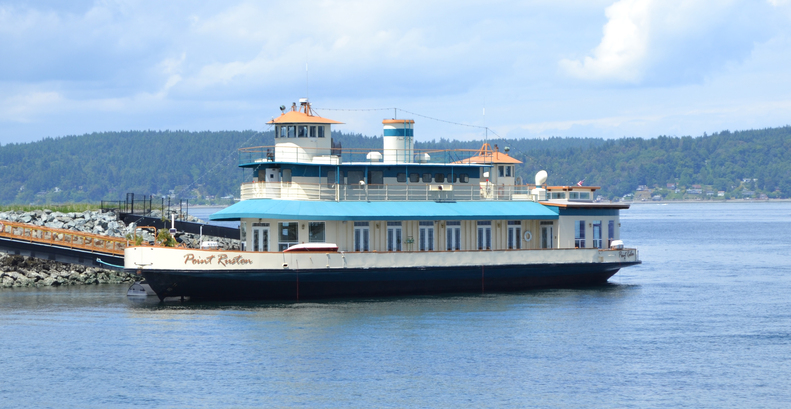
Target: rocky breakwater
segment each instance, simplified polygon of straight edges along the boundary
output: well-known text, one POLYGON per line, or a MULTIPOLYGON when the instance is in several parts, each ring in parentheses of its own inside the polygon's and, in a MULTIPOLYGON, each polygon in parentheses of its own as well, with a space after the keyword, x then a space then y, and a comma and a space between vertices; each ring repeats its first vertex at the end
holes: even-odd
POLYGON ((15 255, 7 255, 0 252, 0 287, 6 288, 15 287, 30 287, 72 285, 109 284, 131 283, 135 281, 135 276, 124 272, 57 262, 15 255))
POLYGON ((0 220, 5 220, 36 225, 45 227, 63 229, 114 237, 124 237, 128 232, 126 227, 122 221, 118 221, 116 213, 110 212, 90 211, 62 213, 46 209, 27 212, 18 211, 0 212, 0 220))
MULTIPOLYGON (((156 238, 152 232, 132 225, 128 226, 122 221, 117 219, 116 213, 112 212, 90 211, 64 213, 46 209, 27 212, 18 211, 0 212, 0 220, 24 223, 53 228, 63 229, 121 238, 130 238, 136 235, 141 236, 144 243, 154 243, 156 238)), ((210 241, 217 242, 219 250, 236 250, 240 248, 239 240, 209 236, 203 236, 203 241, 210 241)), ((199 235, 186 233, 177 234, 184 246, 191 248, 200 248, 200 243, 199 235)), ((203 221, 192 216, 185 216, 188 221, 203 223, 203 221)), ((154 211, 153 217, 161 217, 160 211, 154 211)))

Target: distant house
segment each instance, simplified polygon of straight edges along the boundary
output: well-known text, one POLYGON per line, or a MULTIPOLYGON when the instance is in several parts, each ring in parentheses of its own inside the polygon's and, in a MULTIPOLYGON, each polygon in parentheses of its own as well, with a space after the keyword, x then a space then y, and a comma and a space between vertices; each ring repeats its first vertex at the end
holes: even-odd
POLYGON ((675 189, 676 187, 675 183, 667 183, 667 188, 670 189, 675 189))
POLYGON ((724 197, 725 195, 725 191, 718 191, 717 194, 718 197, 724 197))
POLYGON ((660 201, 662 200, 662 196, 660 195, 654 195, 652 198, 653 201, 660 201))
MULTIPOLYGON (((692 189, 687 189, 686 192, 688 194, 702 194, 702 189, 698 188, 694 188, 692 189)), ((698 184, 697 186, 699 186, 698 184)))
POLYGON ((756 193, 754 191, 744 190, 742 191, 742 195, 746 197, 748 196, 752 196, 756 193))
POLYGON ((768 196, 767 195, 762 193, 762 194, 759 195, 759 199, 764 200, 768 200, 768 196))
POLYGON ((677 188, 673 191, 676 193, 681 193, 681 189, 677 188))
POLYGON ((716 193, 713 191, 706 191, 706 195, 708 196, 712 196, 716 193))
POLYGON ((639 185, 636 190, 639 191, 643 191, 647 190, 647 186, 645 185, 639 185))
POLYGON ((702 186, 698 184, 694 184, 691 186, 695 189, 702 189, 702 186))

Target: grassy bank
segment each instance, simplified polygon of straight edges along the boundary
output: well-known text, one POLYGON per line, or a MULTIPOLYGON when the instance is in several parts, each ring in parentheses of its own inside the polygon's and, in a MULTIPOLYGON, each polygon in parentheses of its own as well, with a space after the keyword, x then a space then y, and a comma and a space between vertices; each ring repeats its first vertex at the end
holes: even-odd
POLYGON ((17 211, 21 211, 25 212, 48 209, 54 211, 65 213, 74 212, 94 211, 100 209, 100 205, 91 203, 65 203, 61 204, 31 205, 8 205, 0 206, 0 212, 17 211))

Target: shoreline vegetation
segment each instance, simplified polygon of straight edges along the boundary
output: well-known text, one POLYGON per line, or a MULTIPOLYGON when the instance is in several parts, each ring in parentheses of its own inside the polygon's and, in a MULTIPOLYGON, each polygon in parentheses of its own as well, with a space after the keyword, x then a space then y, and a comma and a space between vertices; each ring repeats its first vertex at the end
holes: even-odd
MULTIPOLYGON (((49 138, 29 143, 14 143, 0 146, 0 205, 22 204, 97 203, 102 200, 120 200, 127 191, 154 197, 154 202, 188 200, 190 207, 197 205, 221 206, 231 204, 239 195, 240 184, 253 176, 238 169, 238 148, 274 145, 273 131, 248 131, 210 132, 166 131, 139 131, 107 132, 49 138)), ((603 139, 599 138, 555 137, 544 139, 489 139, 484 141, 522 162, 517 166, 518 184, 531 183, 536 172, 543 169, 550 172, 549 183, 556 186, 574 185, 581 181, 590 186, 602 186, 599 192, 603 200, 613 200, 650 193, 663 199, 693 199, 697 196, 721 195, 731 199, 791 198, 791 126, 731 132, 725 131, 696 137, 659 136, 651 139, 635 138, 603 139)), ((359 151, 380 151, 383 137, 333 131, 331 137, 336 144, 359 151)), ((419 136, 414 149, 437 152, 448 150, 479 150, 484 140, 421 140, 419 136)))

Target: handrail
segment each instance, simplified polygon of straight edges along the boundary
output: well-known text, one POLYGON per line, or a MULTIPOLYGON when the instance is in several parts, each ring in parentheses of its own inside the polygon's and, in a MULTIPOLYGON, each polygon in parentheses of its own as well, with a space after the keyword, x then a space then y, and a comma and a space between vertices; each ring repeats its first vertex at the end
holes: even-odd
POLYGON ((293 162, 312 162, 314 157, 319 156, 336 158, 344 163, 380 163, 382 160, 371 160, 366 156, 371 152, 382 153, 386 151, 408 151, 411 156, 408 162, 415 163, 449 164, 470 165, 494 165, 495 154, 499 151, 487 149, 425 149, 343 148, 339 151, 331 147, 313 147, 279 144, 281 145, 248 147, 239 149, 239 165, 262 162, 278 161, 293 162), (278 158, 279 154, 284 157, 278 158))
POLYGON ((6 221, 0 222, 0 237, 4 237, 16 240, 53 245, 75 249, 80 249, 98 253, 117 255, 123 255, 128 242, 125 238, 120 238, 87 233, 64 229, 52 228, 23 223, 6 221))
POLYGON ((494 201, 531 200, 530 192, 534 185, 496 185, 489 183, 439 183, 425 184, 421 183, 409 184, 375 184, 357 185, 291 182, 246 182, 241 185, 241 200, 260 198, 327 201, 391 201, 395 200, 424 201, 449 200, 466 201, 494 201))

